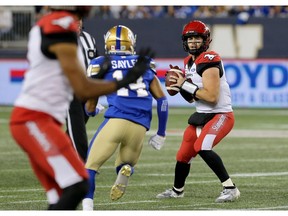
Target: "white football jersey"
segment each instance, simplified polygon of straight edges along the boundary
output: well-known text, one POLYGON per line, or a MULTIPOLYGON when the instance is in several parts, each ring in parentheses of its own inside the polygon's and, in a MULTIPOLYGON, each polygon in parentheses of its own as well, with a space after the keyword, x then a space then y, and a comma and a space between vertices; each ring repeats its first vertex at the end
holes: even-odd
POLYGON ((207 68, 211 67, 215 67, 215 66, 219 68, 221 77, 220 78, 220 92, 219 99, 216 105, 207 102, 202 100, 195 101, 196 111, 200 113, 214 113, 229 112, 233 111, 232 107, 231 98, 230 88, 225 75, 225 72, 222 61, 218 54, 212 51, 208 52, 203 52, 196 60, 190 68, 188 65, 187 58, 185 62, 185 69, 186 79, 191 78, 194 84, 196 84, 200 89, 203 88, 202 74, 207 68))
MULTIPOLYGON (((14 106, 22 107, 33 110, 46 113, 54 117, 58 121, 63 124, 65 120, 70 103, 73 97, 73 91, 68 79, 65 75, 60 66, 60 64, 56 57, 49 53, 48 48, 45 51, 45 44, 47 40, 51 40, 45 37, 45 30, 48 36, 54 34, 57 36, 61 30, 66 32, 74 33, 75 26, 74 25, 76 21, 67 19, 63 21, 68 20, 68 25, 58 26, 55 21, 63 19, 63 13, 56 17, 54 12, 55 19, 51 21, 51 17, 43 21, 40 20, 31 30, 29 34, 28 49, 27 57, 30 65, 24 76, 24 82, 20 94, 15 102, 14 106), (71 32, 68 26, 70 21, 73 26, 71 32)), ((84 59, 80 46, 78 44, 78 53, 80 61, 83 63, 83 70, 85 70, 84 59)), ((64 40, 60 35, 57 42, 53 41, 52 44, 56 43, 60 40, 65 42, 65 38, 64 40)), ((68 40, 77 43, 77 35, 76 37, 76 42, 71 38, 68 40)), ((70 15, 64 14, 65 19, 70 15)))

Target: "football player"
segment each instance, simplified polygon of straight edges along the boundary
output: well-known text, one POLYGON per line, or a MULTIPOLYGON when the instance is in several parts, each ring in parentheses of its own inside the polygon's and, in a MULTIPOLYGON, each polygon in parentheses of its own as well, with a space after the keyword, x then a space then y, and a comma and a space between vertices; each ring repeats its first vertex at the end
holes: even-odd
MULTIPOLYGON (((90 143, 87 159, 85 166, 89 173, 90 190, 86 197, 82 202, 83 210, 93 210, 93 200, 95 188, 95 179, 100 170, 101 166, 108 160, 119 147, 119 151, 116 158, 115 165, 117 176, 116 180, 110 192, 110 198, 114 201, 122 197, 127 186, 129 177, 134 173, 134 167, 138 161, 140 156, 146 132, 150 129, 150 125, 152 117, 152 103, 153 97, 157 102, 158 126, 158 132, 150 138, 149 143, 155 149, 160 150, 164 144, 166 127, 168 115, 168 102, 156 75, 155 64, 152 59, 147 57, 149 60, 150 66, 145 74, 139 78, 136 82, 125 86, 117 91, 107 96, 108 107, 104 115, 105 119, 96 132, 90 143)), ((104 75, 103 79, 110 81, 115 79, 120 81, 134 65, 137 60, 138 56, 135 51, 136 37, 130 29, 122 25, 118 25, 111 28, 105 35, 105 49, 111 60, 111 69, 104 75)), ((101 56, 92 60, 88 69, 88 73, 92 77, 100 78, 96 76, 105 57, 101 56)), ((93 112, 97 100, 89 100, 86 104, 87 112, 93 112)))
POLYGON ((184 187, 186 179, 190 171, 190 167, 195 157, 199 155, 212 170, 218 178, 223 186, 223 190, 220 195, 215 201, 218 203, 233 201, 240 197, 240 192, 230 178, 220 157, 216 152, 212 150, 232 129, 234 125, 234 116, 231 101, 230 89, 226 79, 225 72, 221 58, 218 53, 211 51, 207 51, 211 42, 210 30, 202 21, 194 20, 185 25, 182 34, 183 49, 189 54, 184 60, 184 64, 186 77, 180 76, 172 76, 177 82, 170 87, 178 88, 183 98, 190 103, 195 102, 196 112, 191 115, 188 121, 189 124, 184 132, 183 139, 180 148, 177 153, 175 170, 174 183, 173 187, 155 196, 158 198, 179 198, 184 196, 184 187))
MULTIPOLYGON (((120 81, 116 80, 106 81, 88 79, 85 74, 85 68, 80 45, 78 43, 78 27, 77 20, 85 16, 89 13, 91 7, 87 6, 50 6, 52 12, 45 15, 33 26, 29 34, 28 49, 28 54, 29 68, 26 72, 22 90, 16 100, 11 114, 10 125, 11 134, 17 143, 27 154, 30 160, 31 165, 35 174, 45 189, 50 210, 74 210, 84 197, 88 190, 88 175, 83 163, 77 155, 68 136, 62 129, 62 125, 65 123, 66 113, 73 96, 73 91, 80 98, 87 99, 114 92, 139 78, 148 68, 148 60, 145 56, 152 54, 149 49, 144 49, 140 54, 134 67, 130 69, 124 78, 120 81)), ((110 65, 110 61, 104 60, 99 73, 104 75, 110 65)))

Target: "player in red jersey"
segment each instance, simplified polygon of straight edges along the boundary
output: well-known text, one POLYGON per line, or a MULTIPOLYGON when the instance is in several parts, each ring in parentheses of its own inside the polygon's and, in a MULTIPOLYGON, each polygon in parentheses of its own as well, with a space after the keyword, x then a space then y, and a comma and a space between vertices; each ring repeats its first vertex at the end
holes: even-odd
MULTIPOLYGON (((26 73, 22 89, 19 96, 15 102, 10 121, 10 127, 11 133, 16 142, 27 154, 35 174, 45 189, 50 210, 71 210, 76 209, 79 203, 88 191, 88 174, 85 169, 83 163, 73 148, 70 140, 67 134, 62 130, 62 126, 65 121, 68 107, 73 97, 73 92, 80 98, 86 99, 92 98, 111 93, 136 80, 148 69, 149 65, 148 60, 145 56, 153 55, 149 49, 140 51, 140 55, 136 64, 122 80, 109 82, 105 81, 88 79, 85 74, 85 68, 82 50, 78 42, 79 38, 77 34, 78 28, 78 19, 83 17, 89 12, 91 7, 87 6, 51 6, 51 12, 41 18, 31 30, 29 34, 28 49, 27 55, 30 66, 26 73)), ((99 78, 109 69, 110 65, 107 58, 101 66, 99 78)))
POLYGON ((180 76, 172 76, 178 82, 170 86, 178 89, 184 99, 191 103, 195 102, 196 112, 191 115, 188 121, 189 124, 184 132, 183 139, 180 148, 177 153, 173 188, 165 191, 155 196, 158 198, 178 198, 184 196, 184 187, 186 179, 190 171, 190 167, 193 160, 198 154, 212 170, 218 178, 222 184, 223 190, 215 202, 220 203, 222 202, 233 201, 240 197, 240 192, 230 178, 222 161, 218 154, 212 150, 232 129, 234 125, 234 117, 231 102, 231 98, 230 89, 226 79, 225 72, 221 58, 215 51, 207 51, 211 40, 209 28, 202 21, 194 20, 185 25, 182 33, 183 49, 190 54, 184 59, 185 77, 180 76))

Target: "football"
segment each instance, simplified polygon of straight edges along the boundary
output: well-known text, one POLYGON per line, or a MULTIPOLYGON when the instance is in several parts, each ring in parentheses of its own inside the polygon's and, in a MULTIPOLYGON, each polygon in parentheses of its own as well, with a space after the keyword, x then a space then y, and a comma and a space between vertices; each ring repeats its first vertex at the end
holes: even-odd
POLYGON ((178 76, 178 75, 175 71, 179 72, 184 78, 184 74, 180 69, 176 68, 171 68, 173 69, 168 70, 165 77, 165 85, 166 89, 169 94, 169 95, 173 96, 177 94, 179 91, 179 89, 174 87, 172 87, 170 86, 176 83, 176 81, 173 77, 172 79, 171 76, 178 76))

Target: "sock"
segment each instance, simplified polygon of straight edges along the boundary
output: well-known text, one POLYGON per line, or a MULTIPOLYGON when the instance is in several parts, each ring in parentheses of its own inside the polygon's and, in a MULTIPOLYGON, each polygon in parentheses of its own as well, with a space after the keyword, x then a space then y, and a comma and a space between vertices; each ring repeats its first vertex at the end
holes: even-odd
POLYGON ((190 171, 190 164, 185 163, 177 161, 175 168, 174 186, 173 189, 176 193, 180 193, 184 191, 184 187, 186 179, 190 171))
POLYGON ((85 198, 88 198, 92 199, 94 198, 94 194, 96 186, 95 187, 96 176, 97 172, 94 170, 88 169, 87 170, 89 174, 89 189, 87 194, 86 194, 85 198))
POLYGON ((58 188, 58 186, 56 190, 56 186, 55 188, 52 188, 46 192, 47 199, 49 204, 52 206, 58 202, 60 198, 59 194, 63 193, 62 192, 62 189, 58 188))
POLYGON ((123 166, 127 164, 130 165, 131 169, 131 177, 134 172, 134 167, 131 165, 127 163, 126 164, 122 164, 116 167, 116 174, 118 175, 119 172, 123 166))
POLYGON ((88 191, 89 184, 87 180, 84 180, 82 181, 70 186, 63 189, 63 192, 59 200, 56 204, 51 205, 50 204, 48 209, 51 210, 76 210, 77 207, 80 202, 81 202, 85 195, 88 191))
POLYGON ((230 178, 226 180, 227 181, 222 182, 223 187, 228 188, 232 188, 230 189, 235 188, 235 186, 230 178))
POLYGON ((223 182, 230 178, 221 159, 218 154, 211 150, 200 150, 198 154, 200 155, 205 162, 212 170, 217 176, 219 178, 220 182, 223 182))
POLYGON ((172 189, 175 193, 180 194, 184 192, 184 187, 183 187, 179 189, 178 189, 174 187, 172 189))

